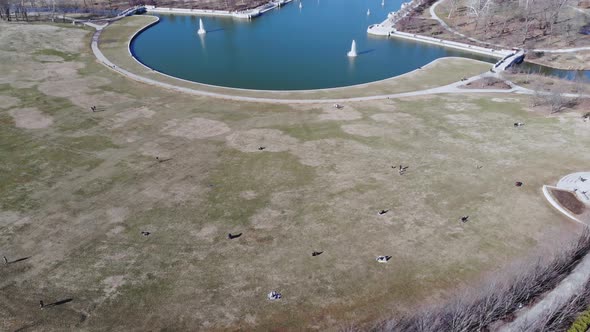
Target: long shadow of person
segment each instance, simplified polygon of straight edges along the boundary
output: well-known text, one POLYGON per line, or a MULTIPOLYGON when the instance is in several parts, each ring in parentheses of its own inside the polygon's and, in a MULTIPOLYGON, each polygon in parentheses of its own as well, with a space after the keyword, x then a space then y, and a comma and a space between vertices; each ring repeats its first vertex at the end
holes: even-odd
POLYGON ((32 257, 30 256, 26 257, 23 257, 9 262, 6 264, 12 264, 23 261, 27 260, 32 257))
POLYGON ((231 239, 239 238, 242 234, 242 233, 233 234, 229 233, 228 234, 228 239, 232 240, 231 239))
POLYGON ((40 301, 40 305, 42 309, 46 308, 51 307, 62 305, 70 302, 74 300, 71 298, 66 299, 60 300, 50 304, 44 304, 43 301, 40 301))

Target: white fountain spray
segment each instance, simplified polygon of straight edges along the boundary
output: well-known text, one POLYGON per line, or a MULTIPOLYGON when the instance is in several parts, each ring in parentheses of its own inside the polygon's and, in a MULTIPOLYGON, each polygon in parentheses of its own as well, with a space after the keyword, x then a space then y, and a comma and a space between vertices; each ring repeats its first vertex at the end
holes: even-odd
POLYGON ((299 4, 299 9, 302 9, 303 6, 301 1, 299 4))
POLYGON ((348 57, 356 57, 357 55, 356 43, 354 39, 352 42, 350 51, 347 54, 348 57))
POLYGON ((204 30, 204 25, 202 19, 199 19, 199 25, 198 34, 201 35, 205 34, 206 32, 205 28, 204 30))
POLYGON ((367 10, 367 15, 370 15, 370 9, 367 10))
POLYGON ((385 4, 384 0, 382 0, 381 5, 384 6, 385 4))

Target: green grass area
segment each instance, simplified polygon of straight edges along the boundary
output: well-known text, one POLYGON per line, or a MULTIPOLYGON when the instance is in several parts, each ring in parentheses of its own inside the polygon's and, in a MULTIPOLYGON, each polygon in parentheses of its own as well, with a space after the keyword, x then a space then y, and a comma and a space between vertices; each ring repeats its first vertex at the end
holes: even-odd
MULTIPOLYGON (((52 49, 44 49, 34 52, 35 55, 42 55, 55 56, 59 57, 65 61, 72 61, 76 60, 79 55, 77 54, 66 53, 58 50, 52 49)), ((45 61, 41 61, 39 62, 43 62, 45 61)))
POLYGON ((586 332, 590 327, 590 309, 581 314, 577 317, 576 321, 573 322, 571 326, 568 330, 568 332, 586 332))
MULTIPOLYGON (((1 209, 7 210, 26 211, 38 208, 42 204, 34 195, 37 190, 45 189, 58 183, 59 179, 76 169, 91 170, 96 167, 102 162, 100 158, 87 154, 85 150, 76 150, 85 148, 88 146, 80 146, 75 139, 70 139, 63 137, 57 140, 32 137, 22 131, 13 129, 6 125, 10 120, 4 115, 0 115, 0 120, 3 124, 0 128, 0 134, 3 138, 0 144, 0 156, 4 162, 0 165, 0 194, 3 198, 0 204, 1 209)), ((96 148, 97 141, 95 141, 92 148, 96 148)))
POLYGON ((291 136, 303 141, 334 138, 345 139, 357 139, 353 136, 349 135, 342 131, 337 123, 330 121, 324 121, 326 122, 308 123, 304 122, 289 126, 277 126, 276 128, 291 136))
POLYGON ((73 115, 75 108, 68 99, 47 96, 34 89, 10 89, 8 85, 0 85, 0 94, 8 95, 19 99, 19 104, 11 108, 34 108, 40 110, 45 114, 55 117, 60 123, 58 133, 53 133, 51 129, 32 132, 22 129, 13 127, 14 123, 7 110, 0 112, 0 134, 3 138, 1 142, 0 155, 3 161, 0 174, 0 193, 4 198, 1 203, 2 209, 8 210, 27 211, 38 208, 40 204, 39 199, 34 197, 37 190, 48 188, 56 184, 60 179, 73 171, 78 169, 89 171, 98 166, 103 160, 94 155, 93 152, 116 147, 106 136, 92 136, 70 137, 65 134, 74 130, 84 130, 96 126, 96 122, 89 119, 73 115))
MULTIPOLYGON (((51 75, 36 75, 48 65, 35 60, 35 52, 59 48, 63 35, 76 31, 34 25, 23 37, 31 53, 0 52, 0 74, 10 75, 10 82, 0 84, 0 97, 15 104, 0 110, 0 256, 32 258, 0 268, 0 317, 0 330, 17 330, 30 325, 52 330, 309 330, 335 330, 350 323, 371 321, 409 310, 415 305, 444 299, 461 286, 476 282, 483 276, 541 249, 561 245, 575 229, 544 200, 539 188, 589 164, 588 129, 576 113, 547 116, 528 110, 528 97, 509 94, 442 95, 345 103, 341 111, 329 104, 287 105, 237 102, 182 94, 131 81, 96 62, 88 49, 89 35, 81 33, 67 40, 82 46, 70 60, 53 63, 51 75), (44 128, 17 127, 15 111, 35 109, 37 116, 50 117, 53 121, 44 128), (73 297, 73 302, 39 312, 39 300, 53 301, 73 297), (284 293, 280 302, 269 302, 265 295, 273 289, 284 293), (393 255, 390 264, 376 264, 376 255, 393 255), (31 36, 43 36, 47 44, 35 48, 31 36), (395 168, 401 164, 410 166, 402 177, 395 168), (99 105, 104 111, 90 113, 88 105, 99 105), (239 239, 227 240, 229 233, 244 233, 239 239), (461 215, 471 215, 470 223, 459 221, 461 215), (319 257, 311 257, 312 250, 325 251, 319 257), (523 128, 512 127, 518 121, 527 123, 523 128), (376 213, 382 209, 391 210, 383 217, 376 213), (524 187, 514 187, 514 181, 524 181, 524 187)), ((411 77, 394 79, 381 89, 408 89, 437 84, 434 76, 467 75, 456 70, 461 66, 476 71, 479 63, 445 59, 411 77)), ((146 17, 134 17, 116 23, 103 34, 104 51, 124 55, 123 38, 146 22, 146 17)), ((316 94, 328 98, 351 92, 345 89, 316 94)), ((0 42, 5 33, 14 33, 14 25, 0 25, 0 42)), ((351 90, 381 93, 379 84, 351 90)))

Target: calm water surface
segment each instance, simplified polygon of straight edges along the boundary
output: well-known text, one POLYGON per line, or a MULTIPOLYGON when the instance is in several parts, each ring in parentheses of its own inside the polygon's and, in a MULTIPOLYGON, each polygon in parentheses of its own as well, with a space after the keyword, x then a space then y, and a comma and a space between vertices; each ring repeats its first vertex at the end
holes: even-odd
POLYGON ((281 8, 268 12, 261 17, 250 21, 230 18, 202 17, 208 34, 201 36, 197 34, 199 17, 184 15, 160 15, 161 22, 143 32, 134 39, 131 47, 134 54, 141 62, 161 72, 184 79, 207 84, 240 88, 274 90, 295 90, 340 87, 379 80, 409 72, 438 58, 449 56, 460 56, 495 62, 493 58, 484 57, 436 46, 390 38, 369 36, 366 31, 368 25, 383 21, 389 12, 399 9, 402 0, 385 0, 385 5, 381 7, 381 0, 302 0, 303 8, 299 9, 299 2, 295 1, 281 8), (346 56, 353 39, 356 40, 359 56, 352 59, 346 56), (367 15, 367 9, 371 10, 371 15, 367 15))
POLYGON ((228 18, 202 17, 208 33, 202 37, 197 34, 199 16, 161 15, 159 23, 140 34, 132 43, 132 51, 141 62, 161 72, 184 79, 215 85, 253 89, 282 90, 293 90, 338 87, 376 81, 409 72, 438 58, 448 56, 466 56, 474 58, 492 60, 438 47, 392 39, 372 37, 365 33, 368 25, 380 22, 386 18, 387 13, 399 9, 401 0, 386 0, 383 7, 380 0, 302 0, 303 8, 299 9, 297 0, 251 21, 228 18), (354 38, 360 56, 350 60, 346 55, 354 38), (371 10, 371 15, 367 15, 367 9, 371 10))

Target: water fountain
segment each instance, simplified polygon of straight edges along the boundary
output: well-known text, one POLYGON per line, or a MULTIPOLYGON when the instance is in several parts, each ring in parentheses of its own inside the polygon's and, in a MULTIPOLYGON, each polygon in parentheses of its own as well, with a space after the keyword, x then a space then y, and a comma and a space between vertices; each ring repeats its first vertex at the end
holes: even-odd
POLYGON ((384 6, 385 4, 384 0, 382 0, 381 5, 384 6))
POLYGON ((367 10, 367 15, 370 15, 370 9, 367 10))
POLYGON ((199 28, 197 33, 200 35, 202 35, 206 33, 206 29, 205 31, 204 26, 202 19, 199 19, 199 28))
POLYGON ((351 49, 347 54, 348 57, 356 57, 357 55, 356 43, 355 40, 353 40, 351 45, 351 49))
POLYGON ((299 9, 302 9, 303 6, 301 1, 299 4, 299 9))

